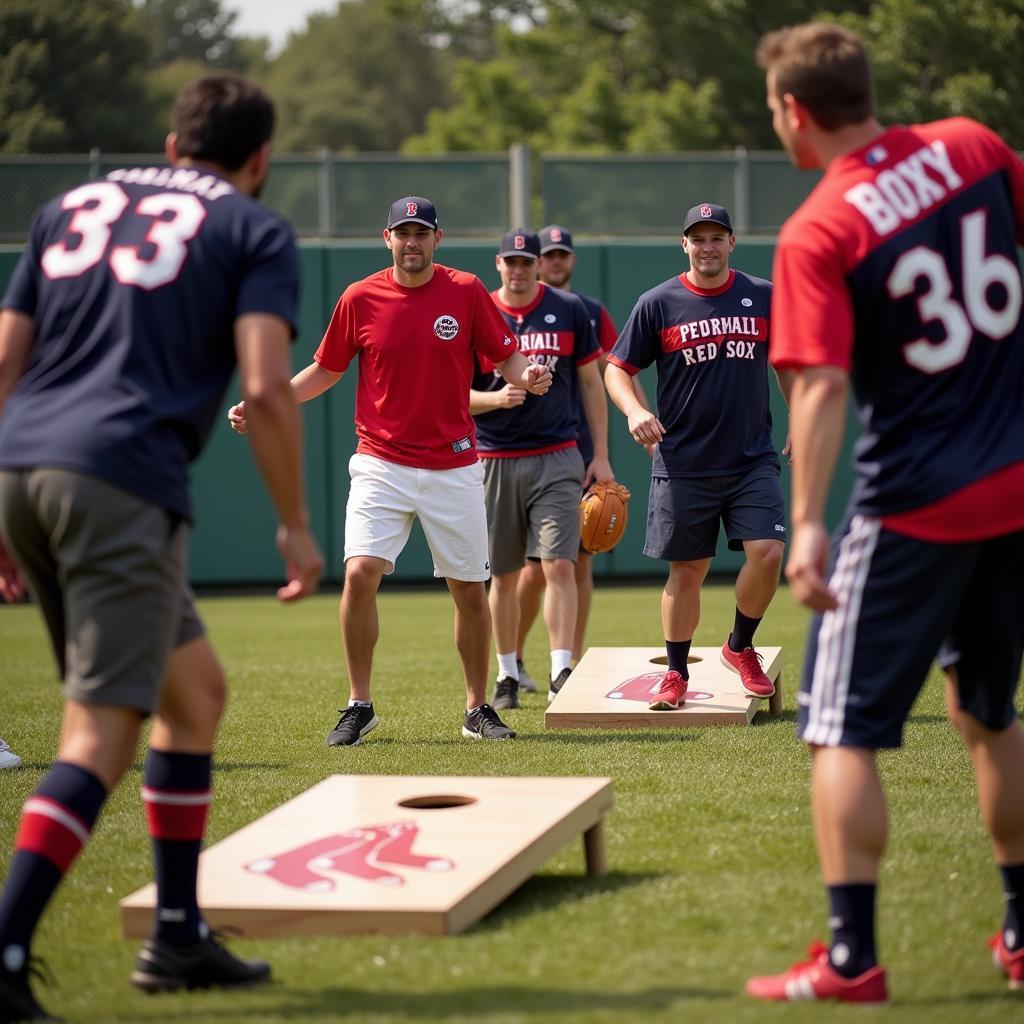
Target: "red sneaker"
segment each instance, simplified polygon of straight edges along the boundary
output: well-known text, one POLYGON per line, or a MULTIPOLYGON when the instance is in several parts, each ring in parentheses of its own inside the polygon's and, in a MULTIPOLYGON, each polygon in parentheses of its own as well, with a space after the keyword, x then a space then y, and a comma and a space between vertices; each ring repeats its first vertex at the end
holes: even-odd
POLYGON ((1024 946, 1013 953, 1007 950, 1002 930, 987 940, 992 953, 993 964, 1008 977, 1010 989, 1024 989, 1024 946))
POLYGON ((666 711, 679 709, 685 702, 685 697, 688 687, 688 681, 683 679, 680 673, 672 670, 665 673, 658 692, 654 699, 649 702, 649 710, 661 710, 666 711))
POLYGON ((780 975, 753 977, 747 981, 745 988, 747 994, 757 999, 783 1001, 799 1001, 832 1000, 855 1003, 880 1005, 888 1002, 885 967, 878 965, 851 979, 844 978, 834 970, 829 961, 829 949, 816 939, 808 948, 809 959, 794 965, 780 975))
POLYGON ((770 698, 775 692, 774 685, 761 668, 762 657, 752 646, 737 652, 732 651, 727 640, 723 645, 721 653, 721 662, 740 676, 741 689, 749 696, 760 698, 770 698))

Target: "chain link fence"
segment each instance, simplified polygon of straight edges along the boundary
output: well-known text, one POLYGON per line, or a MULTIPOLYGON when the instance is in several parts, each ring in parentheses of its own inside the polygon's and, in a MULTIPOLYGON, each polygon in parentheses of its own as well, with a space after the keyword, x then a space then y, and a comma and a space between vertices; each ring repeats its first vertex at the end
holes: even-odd
MULTIPOLYGON (((365 238, 380 234, 390 202, 406 194, 426 195, 436 204, 443 228, 452 236, 496 236, 515 224, 558 222, 571 227, 578 235, 667 236, 677 235, 685 209, 700 201, 715 201, 729 208, 737 233, 773 235, 811 189, 819 176, 795 171, 784 154, 733 152, 650 155, 575 156, 547 155, 533 161, 520 145, 507 154, 447 154, 434 157, 408 157, 392 153, 341 155, 329 152, 277 155, 262 199, 292 224, 303 238, 365 238), (539 167, 539 178, 534 189, 530 171, 539 167)), ((57 193, 125 166, 164 166, 163 154, 109 154, 94 150, 87 154, 0 156, 0 242, 24 241, 35 209, 57 193)))

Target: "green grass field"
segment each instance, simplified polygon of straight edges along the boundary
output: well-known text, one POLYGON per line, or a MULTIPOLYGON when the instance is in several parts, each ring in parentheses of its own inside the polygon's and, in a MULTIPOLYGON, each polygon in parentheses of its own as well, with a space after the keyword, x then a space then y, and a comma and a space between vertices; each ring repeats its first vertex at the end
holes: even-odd
MULTIPOLYGON (((813 934, 827 939, 826 910, 810 829, 807 752, 793 735, 795 695, 807 619, 781 591, 759 631, 760 642, 785 647, 785 716, 775 721, 760 713, 751 727, 686 731, 544 731, 542 694, 508 716, 521 735, 513 744, 472 743, 459 736, 464 691, 453 645, 450 601, 441 587, 427 592, 382 594, 374 700, 383 724, 359 748, 327 749, 323 737, 334 724, 345 681, 333 595, 283 609, 270 597, 208 597, 199 606, 230 678, 231 698, 218 745, 209 843, 221 838, 332 773, 519 775, 530 776, 594 774, 614 777, 615 807, 606 822, 610 875, 592 880, 584 875, 582 844, 576 840, 479 924, 457 938, 375 937, 236 941, 239 951, 272 961, 274 985, 243 993, 147 997, 127 985, 137 944, 121 939, 116 901, 152 877, 139 790, 141 760, 113 795, 88 846, 45 916, 34 950, 48 961, 58 985, 36 988, 45 1007, 73 1022, 370 1022, 380 1024, 438 1021, 545 1024, 586 1022, 795 1021, 850 1020, 866 1012, 853 1007, 755 1004, 741 994, 746 976, 778 970, 799 958, 813 934)), ((903 751, 881 758, 890 801, 891 837, 880 888, 880 952, 889 968, 893 1007, 880 1012, 893 1021, 1024 1021, 1024 993, 1011 993, 991 965, 984 942, 1002 918, 999 883, 975 805, 970 764, 944 713, 941 681, 934 673, 915 708, 903 751)), ((0 774, 0 870, 6 871, 21 804, 42 778, 56 751, 61 696, 35 608, 0 608, 0 733, 25 760, 26 769, 0 774)), ((659 588, 597 588, 589 640, 599 646, 660 644, 659 588)), ((719 644, 732 624, 732 589, 708 585, 696 645, 719 644)), ((540 677, 547 666, 543 630, 536 629, 526 663, 540 677)))

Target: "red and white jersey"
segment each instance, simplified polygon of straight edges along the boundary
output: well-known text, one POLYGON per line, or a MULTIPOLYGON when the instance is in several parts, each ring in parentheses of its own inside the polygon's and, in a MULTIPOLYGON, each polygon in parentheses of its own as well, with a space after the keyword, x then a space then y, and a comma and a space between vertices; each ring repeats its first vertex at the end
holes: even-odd
POLYGON ((863 432, 853 453, 858 478, 851 509, 881 518, 889 529, 926 540, 945 542, 981 539, 1024 528, 1024 288, 1018 263, 1017 244, 1024 241, 1024 165, 997 135, 975 121, 957 117, 929 124, 891 127, 867 146, 831 161, 821 182, 780 232, 773 273, 771 361, 779 369, 832 365, 849 371, 863 432))
POLYGON ((476 352, 495 364, 506 360, 519 347, 477 276, 436 264, 430 282, 412 289, 396 283, 390 267, 351 285, 343 292, 315 356, 316 363, 333 372, 343 373, 356 355, 360 356, 355 418, 359 452, 421 469, 451 469, 473 464, 477 459, 475 429, 468 402, 476 352))

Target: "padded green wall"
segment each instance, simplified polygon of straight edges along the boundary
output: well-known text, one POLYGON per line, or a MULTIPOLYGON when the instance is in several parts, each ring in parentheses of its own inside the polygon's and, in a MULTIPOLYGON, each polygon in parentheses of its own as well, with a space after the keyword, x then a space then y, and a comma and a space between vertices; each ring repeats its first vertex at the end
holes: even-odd
MULTIPOLYGON (((193 583, 225 585, 277 581, 282 569, 274 544, 275 519, 244 440, 231 431, 224 417, 192 474, 197 521, 192 536, 190 570, 193 583)), ((327 579, 340 582, 343 572, 344 512, 348 489, 347 463, 355 447, 353 421, 355 367, 328 394, 302 406, 305 437, 306 476, 314 530, 327 558, 327 579)), ((639 294, 680 271, 687 265, 677 242, 617 241, 579 243, 575 287, 604 301, 617 325, 621 327, 639 294)), ((390 255, 382 242, 340 242, 303 245, 300 329, 292 353, 296 370, 310 362, 338 296, 346 285, 390 264, 390 255)), ((594 567, 597 578, 664 577, 665 565, 642 555, 650 464, 645 452, 628 435, 623 417, 610 405, 610 456, 616 474, 633 492, 627 534, 615 551, 595 558, 594 567)), ((489 289, 498 284, 494 263, 495 243, 444 241, 438 252, 439 261, 479 274, 489 289)), ((405 581, 431 579, 433 566, 418 524, 392 578, 405 581)), ((738 243, 731 262, 737 269, 769 278, 773 246, 769 239, 738 243)), ((830 520, 836 523, 851 482, 848 466, 849 429, 846 452, 829 507, 830 520)), ((781 396, 772 384, 776 446, 784 445, 787 421, 781 396)), ((722 538, 712 570, 733 573, 742 562, 742 554, 728 552, 722 538)), ((20 252, 16 247, 0 248, 0 284, 5 284, 20 252)), ((652 370, 640 376, 652 401, 657 389, 652 370)), ((229 394, 227 405, 237 401, 237 383, 229 394)), ((788 469, 783 467, 783 483, 788 493, 788 469)))

